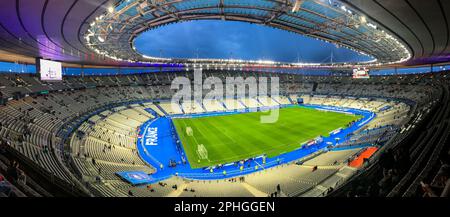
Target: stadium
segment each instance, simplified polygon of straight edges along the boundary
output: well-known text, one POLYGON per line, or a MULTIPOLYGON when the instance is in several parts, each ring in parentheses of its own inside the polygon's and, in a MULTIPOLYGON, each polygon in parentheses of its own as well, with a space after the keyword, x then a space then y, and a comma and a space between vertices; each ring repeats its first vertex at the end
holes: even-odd
POLYGON ((448 178, 450 119, 449 79, 450 61, 450 2, 442 0, 366 0, 57 0, 1 0, 0 12, 0 197, 415 197, 447 197, 450 184, 448 178))

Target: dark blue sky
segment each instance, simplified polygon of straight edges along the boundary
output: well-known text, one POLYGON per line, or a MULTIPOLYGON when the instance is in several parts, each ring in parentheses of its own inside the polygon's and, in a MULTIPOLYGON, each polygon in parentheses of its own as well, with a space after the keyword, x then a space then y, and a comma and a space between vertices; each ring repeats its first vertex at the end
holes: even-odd
POLYGON ((230 58, 250 60, 256 60, 260 59, 287 62, 297 62, 297 58, 302 62, 312 62, 321 63, 330 62, 331 51, 333 55, 334 62, 357 61, 369 60, 369 57, 362 56, 352 51, 342 48, 336 48, 335 45, 289 32, 260 25, 241 22, 204 20, 202 21, 193 21, 174 24, 169 25, 145 32, 136 39, 135 44, 139 52, 151 56, 163 57, 184 58, 230 58))

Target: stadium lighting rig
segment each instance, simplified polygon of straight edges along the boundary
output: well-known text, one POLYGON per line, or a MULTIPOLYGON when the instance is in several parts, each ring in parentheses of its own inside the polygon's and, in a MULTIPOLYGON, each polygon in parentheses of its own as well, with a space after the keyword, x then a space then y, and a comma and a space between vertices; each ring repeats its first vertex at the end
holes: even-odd
MULTIPOLYGON (((290 16, 294 19, 305 19, 299 13, 310 13, 316 7, 320 7, 324 10, 328 10, 332 13, 338 14, 347 21, 340 21, 329 18, 329 23, 321 23, 317 20, 306 20, 307 22, 316 23, 325 28, 318 28, 306 35, 325 42, 332 43, 367 56, 372 57, 370 61, 338 64, 334 63, 321 64, 317 63, 299 63, 279 62, 268 60, 211 59, 205 58, 188 58, 184 59, 156 57, 140 54, 134 44, 134 39, 143 32, 173 23, 196 19, 197 15, 184 12, 182 6, 176 5, 178 1, 170 2, 164 1, 130 0, 121 2, 114 6, 109 6, 104 14, 97 17, 92 21, 83 37, 87 46, 95 53, 114 60, 147 64, 164 63, 180 63, 188 66, 192 64, 206 66, 227 66, 231 64, 246 66, 286 67, 297 68, 307 67, 328 68, 351 68, 355 66, 370 67, 402 63, 408 60, 412 57, 410 49, 392 34, 387 32, 374 22, 350 7, 337 0, 329 1, 297 0, 290 0, 291 10, 280 12, 271 17, 266 25, 271 26, 273 21, 279 18, 277 14, 285 14, 282 16, 290 16), (331 27, 336 28, 335 34, 343 39, 337 40, 324 37, 323 34, 330 34, 331 27), (357 31, 359 35, 345 35, 339 28, 351 28, 353 33, 357 31), (365 40, 364 44, 368 44, 376 49, 368 47, 361 47, 360 43, 351 38, 361 38, 365 40), (151 7, 154 12, 152 16, 147 15, 151 7), (139 15, 135 16, 131 15, 133 11, 137 11, 139 15), (151 17, 157 15, 158 21, 151 17), (137 22, 146 24, 137 26, 137 22), (310 7, 311 3, 315 7, 310 7)), ((209 7, 205 5, 197 9, 194 1, 189 11, 201 10, 209 7)), ((227 5, 221 1, 216 1, 221 8, 232 7, 234 5, 227 5)), ((267 10, 287 10, 283 7, 271 8, 267 5, 267 10)), ((306 32, 300 27, 294 27, 300 32, 306 32)), ((240 16, 244 17, 248 15, 243 12, 240 16)), ((253 7, 246 5, 241 7, 253 7)), ((328 14, 322 14, 325 18, 328 14)), ((292 27, 285 27, 292 30, 292 27)), ((258 6, 263 10, 262 6, 258 6)), ((313 13, 320 13, 319 11, 313 13)))
POLYGON ((291 12, 294 13, 299 11, 302 4, 304 0, 295 0, 295 2, 291 12))

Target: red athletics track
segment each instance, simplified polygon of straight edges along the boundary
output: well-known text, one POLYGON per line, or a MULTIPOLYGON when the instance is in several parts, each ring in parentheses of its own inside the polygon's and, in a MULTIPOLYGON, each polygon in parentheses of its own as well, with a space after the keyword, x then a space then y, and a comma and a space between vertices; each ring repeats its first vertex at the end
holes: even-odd
POLYGON ((352 161, 349 164, 349 166, 354 167, 356 168, 361 166, 363 163, 364 162, 363 159, 368 158, 374 154, 378 149, 377 147, 370 147, 368 148, 352 161))

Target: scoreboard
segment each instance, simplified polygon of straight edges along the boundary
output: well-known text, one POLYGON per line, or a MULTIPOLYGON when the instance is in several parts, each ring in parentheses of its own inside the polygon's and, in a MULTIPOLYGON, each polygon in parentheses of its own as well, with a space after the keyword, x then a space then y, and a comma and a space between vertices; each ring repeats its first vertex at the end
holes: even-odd
POLYGON ((358 79, 366 79, 370 78, 369 71, 369 69, 365 68, 356 68, 354 69, 353 70, 353 78, 358 79))
POLYGON ((61 81, 62 79, 62 64, 59 62, 51 61, 49 60, 39 59, 39 67, 40 79, 43 81, 61 81))

